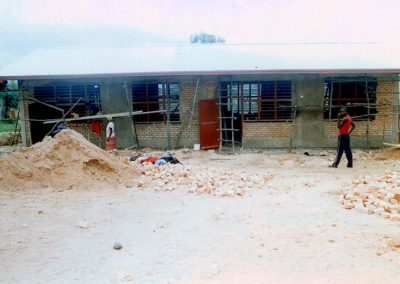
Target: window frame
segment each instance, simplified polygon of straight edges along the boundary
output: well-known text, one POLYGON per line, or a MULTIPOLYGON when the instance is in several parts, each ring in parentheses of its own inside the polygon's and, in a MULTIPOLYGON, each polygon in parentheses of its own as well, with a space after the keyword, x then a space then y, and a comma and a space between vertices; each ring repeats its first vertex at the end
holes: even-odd
POLYGON ((348 109, 349 114, 352 116, 353 120, 364 121, 370 121, 375 120, 377 111, 376 104, 378 79, 373 77, 359 77, 355 78, 347 77, 339 77, 335 78, 326 78, 324 81, 324 89, 323 116, 324 120, 332 120, 336 119, 340 108, 344 106, 348 109), (353 93, 349 95, 342 95, 347 92, 347 93, 353 93), (368 114, 368 104, 370 105, 369 112, 369 117, 368 114))
POLYGON ((133 111, 138 111, 142 110, 144 112, 155 111, 159 111, 163 110, 165 112, 142 114, 144 115, 137 115, 133 118, 135 123, 151 124, 152 123, 167 123, 167 105, 170 105, 170 123, 181 123, 181 109, 180 105, 181 93, 180 85, 178 82, 158 81, 147 81, 145 82, 133 82, 131 86, 132 94, 132 107, 133 111), (175 109, 171 109, 171 105, 175 105, 175 109), (158 94, 153 93, 156 89, 158 94), (149 86, 152 86, 151 92, 149 86), (172 95, 173 89, 175 91, 172 95), (156 108, 150 106, 157 106, 156 108))
POLYGON ((40 101, 61 108, 66 112, 82 97, 81 101, 76 105, 72 112, 76 113, 80 116, 94 115, 89 113, 90 109, 90 106, 94 105, 98 110, 97 112, 101 111, 101 97, 100 84, 92 83, 56 83, 52 84, 35 86, 33 88, 33 96, 40 101), (76 92, 77 89, 81 89, 84 92, 76 92), (96 89, 94 93, 91 89, 96 89))
POLYGON ((230 112, 231 110, 231 105, 230 100, 235 99, 234 113, 242 115, 242 121, 249 122, 287 122, 293 120, 292 104, 293 100, 293 84, 292 80, 263 80, 253 81, 220 81, 220 96, 224 104, 227 104, 226 110, 230 112), (290 114, 285 113, 285 109, 281 109, 282 105, 288 105, 284 108, 289 108, 290 114), (272 94, 269 89, 264 89, 263 86, 268 86, 272 86, 272 94), (286 85, 287 89, 280 89, 281 85, 286 85), (262 108, 268 104, 272 109, 262 108))

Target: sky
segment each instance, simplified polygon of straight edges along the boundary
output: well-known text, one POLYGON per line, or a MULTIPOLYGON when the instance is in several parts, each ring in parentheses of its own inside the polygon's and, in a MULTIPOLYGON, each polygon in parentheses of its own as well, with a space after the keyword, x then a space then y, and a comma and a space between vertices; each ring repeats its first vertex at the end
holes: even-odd
POLYGON ((289 43, 368 42, 389 44, 399 42, 398 36, 400 29, 400 0, 328 0, 248 0, 169 0, 163 1, 145 0, 0 0, 0 68, 39 48, 78 46, 110 46, 114 47, 141 44, 190 44, 190 34, 205 32, 217 35, 225 39, 227 44, 246 43, 289 43))

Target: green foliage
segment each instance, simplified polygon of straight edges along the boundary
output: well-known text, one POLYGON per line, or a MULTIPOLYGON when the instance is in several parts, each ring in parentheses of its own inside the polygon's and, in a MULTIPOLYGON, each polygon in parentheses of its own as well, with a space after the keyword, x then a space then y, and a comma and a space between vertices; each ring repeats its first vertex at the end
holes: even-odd
POLYGON ((11 119, 7 119, 9 120, 1 120, 0 123, 0 133, 3 132, 13 132, 15 128, 15 120, 11 119))
POLYGON ((19 101, 16 81, 9 81, 7 84, 6 88, 2 91, 0 93, 0 100, 2 100, 2 106, 1 110, 0 117, 8 118, 9 116, 9 112, 11 108, 17 108, 18 106, 19 101))
POLYGON ((225 39, 221 37, 211 34, 210 34, 203 32, 199 32, 201 33, 196 33, 191 35, 190 38, 191 43, 224 43, 225 41, 225 39))

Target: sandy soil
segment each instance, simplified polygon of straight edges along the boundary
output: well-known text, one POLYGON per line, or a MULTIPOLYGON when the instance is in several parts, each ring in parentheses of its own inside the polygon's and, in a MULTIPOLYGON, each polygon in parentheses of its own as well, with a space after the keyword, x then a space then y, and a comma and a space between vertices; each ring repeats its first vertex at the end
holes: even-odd
POLYGON ((210 152, 177 153, 177 157, 194 171, 201 166, 230 169, 234 172, 268 173, 274 176, 263 188, 245 191, 244 196, 219 197, 208 194, 190 194, 185 191, 157 192, 152 187, 124 189, 105 189, 91 188, 58 192, 50 189, 34 190, 0 190, 0 283, 237 283, 400 283, 400 249, 389 249, 388 239, 400 235, 400 222, 393 222, 378 216, 346 210, 337 202, 340 190, 354 178, 369 173, 383 174, 387 169, 400 170, 399 160, 373 160, 370 155, 359 151, 355 155, 355 169, 346 169, 344 160, 338 169, 326 167, 333 161, 333 156, 308 156, 274 152, 256 152, 237 155, 222 155, 210 152), (122 242, 122 250, 113 250, 115 241, 122 242))

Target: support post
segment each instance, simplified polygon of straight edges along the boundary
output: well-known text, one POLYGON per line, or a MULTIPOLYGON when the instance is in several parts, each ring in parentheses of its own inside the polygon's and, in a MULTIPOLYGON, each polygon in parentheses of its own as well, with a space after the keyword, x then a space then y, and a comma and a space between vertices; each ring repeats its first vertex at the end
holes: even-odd
POLYGON ((370 103, 368 89, 368 78, 366 73, 365 76, 365 93, 367 101, 367 121, 366 130, 367 148, 368 153, 370 150, 369 131, 370 125, 370 103))
MULTIPOLYGON (((130 135, 134 145, 131 145, 133 146, 128 148, 134 148, 139 146, 138 143, 137 134, 136 136, 136 131, 133 119, 133 116, 130 117, 131 123, 131 130, 130 135)), ((132 96, 129 96, 128 91, 127 83, 125 82, 123 86, 124 87, 127 101, 130 114, 131 113, 133 113, 133 107, 132 96)))
POLYGON ((170 91, 169 84, 167 83, 164 88, 165 94, 166 99, 167 98, 166 103, 166 107, 167 125, 167 149, 170 150, 171 148, 171 143, 170 118, 170 91))

